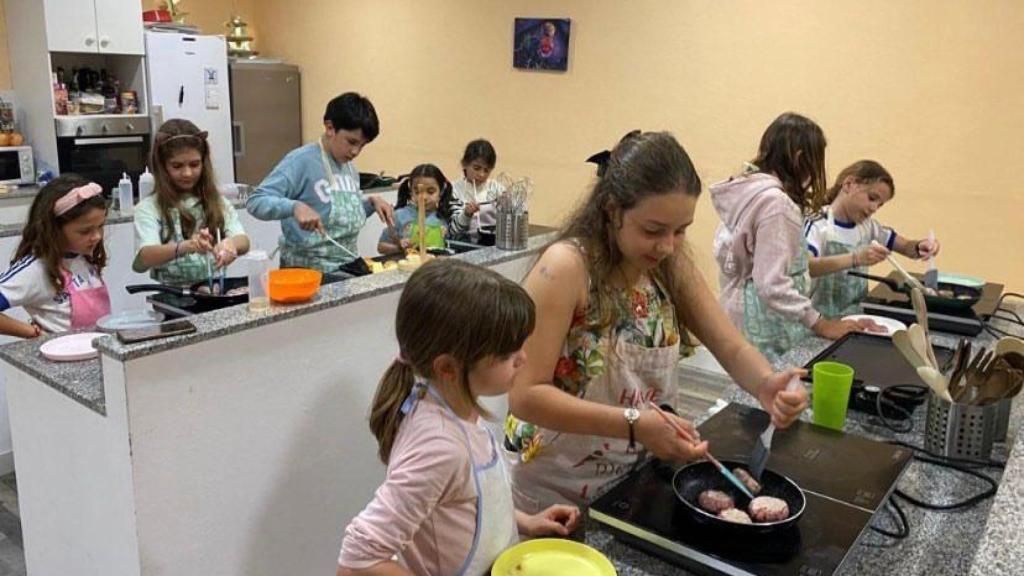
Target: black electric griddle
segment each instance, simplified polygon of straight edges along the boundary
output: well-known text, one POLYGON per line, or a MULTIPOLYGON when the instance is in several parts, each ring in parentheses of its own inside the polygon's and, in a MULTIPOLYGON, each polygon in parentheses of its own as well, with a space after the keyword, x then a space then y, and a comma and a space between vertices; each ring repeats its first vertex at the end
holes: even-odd
MULTIPOLYGON (((803 379, 811 383, 814 364, 823 361, 833 361, 851 366, 854 370, 854 380, 851 390, 849 408, 871 414, 878 414, 877 396, 884 390, 896 387, 900 388, 886 395, 886 399, 899 405, 904 411, 883 409, 883 415, 888 418, 903 419, 926 399, 927 394, 915 370, 905 359, 889 337, 856 332, 852 332, 841 338, 817 355, 804 366, 809 373, 803 379)), ((952 355, 954 350, 933 345, 937 362, 941 367, 952 355)))
MULTIPOLYGON (((959 312, 940 312, 928 310, 929 330, 968 336, 975 336, 981 333, 985 321, 993 315, 1004 288, 1002 284, 988 282, 983 288, 981 300, 970 309, 959 312)), ((895 319, 909 325, 917 321, 909 297, 905 294, 894 290, 882 283, 877 283, 869 292, 867 297, 860 306, 865 314, 877 315, 895 319)), ((887 277, 902 284, 902 277, 896 272, 892 272, 887 277)))
MULTIPOLYGON (((607 527, 619 540, 698 574, 724 575, 829 576, 837 572, 846 556, 890 494, 911 459, 911 450, 797 421, 791 428, 775 432, 768 467, 790 478, 804 490, 807 507, 797 523, 785 531, 743 538, 729 537, 693 520, 678 502, 672 488, 671 468, 652 460, 593 503, 588 512, 591 519, 607 527)), ((708 440, 717 458, 746 461, 756 439, 768 424, 768 415, 762 411, 733 403, 698 427, 702 438, 708 440)))

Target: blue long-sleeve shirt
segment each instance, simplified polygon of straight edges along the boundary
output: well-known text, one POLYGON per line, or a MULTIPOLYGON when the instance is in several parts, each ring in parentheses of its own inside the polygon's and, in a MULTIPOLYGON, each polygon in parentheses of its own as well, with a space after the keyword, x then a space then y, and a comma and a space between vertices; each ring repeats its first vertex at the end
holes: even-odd
MULTIPOLYGON (((286 155, 248 198, 245 209, 256 218, 262 220, 280 220, 285 243, 297 246, 304 245, 310 232, 302 230, 292 215, 296 201, 301 201, 317 212, 326 224, 331 208, 330 184, 327 179, 321 158, 321 151, 318 143, 314 142, 293 150, 286 155)), ((359 192, 359 173, 352 161, 340 165, 328 153, 328 162, 340 190, 359 192)), ((367 217, 374 213, 373 205, 364 197, 361 202, 367 217)))

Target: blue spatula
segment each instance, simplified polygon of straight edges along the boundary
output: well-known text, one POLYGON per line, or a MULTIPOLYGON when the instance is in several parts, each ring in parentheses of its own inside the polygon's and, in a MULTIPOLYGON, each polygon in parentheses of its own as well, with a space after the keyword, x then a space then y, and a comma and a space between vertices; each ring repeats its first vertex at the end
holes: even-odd
MULTIPOLYGON (((705 452, 705 456, 709 462, 715 466, 724 477, 728 480, 745 495, 752 500, 754 496, 744 484, 740 480, 709 452, 705 452)), ((666 414, 662 409, 652 402, 649 402, 649 406, 654 410, 673 428, 681 439, 692 444, 694 442, 690 435, 666 414)))
MULTIPOLYGON (((748 470, 753 478, 759 481, 764 470, 769 456, 772 441, 775 428, 774 424, 769 424, 756 443, 754 448, 748 461, 748 470)), ((786 387, 786 391, 792 391, 801 385, 799 376, 793 376, 786 387)))

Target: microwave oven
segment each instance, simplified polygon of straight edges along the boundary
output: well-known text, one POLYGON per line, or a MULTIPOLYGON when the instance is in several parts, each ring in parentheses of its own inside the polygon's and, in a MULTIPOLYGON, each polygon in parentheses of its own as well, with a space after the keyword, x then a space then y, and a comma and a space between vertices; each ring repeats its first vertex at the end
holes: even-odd
POLYGON ((10 184, 14 185, 33 184, 36 180, 33 152, 31 146, 1 146, 0 151, 0 184, 10 184))

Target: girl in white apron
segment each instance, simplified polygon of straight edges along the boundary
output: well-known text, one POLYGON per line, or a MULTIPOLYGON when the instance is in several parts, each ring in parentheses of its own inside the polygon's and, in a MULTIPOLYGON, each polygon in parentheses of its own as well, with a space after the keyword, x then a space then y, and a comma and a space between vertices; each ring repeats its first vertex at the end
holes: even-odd
POLYGON ((490 178, 496 164, 496 152, 489 140, 477 139, 468 143, 461 160, 461 165, 464 177, 453 184, 452 223, 454 234, 468 236, 471 241, 477 241, 480 227, 495 226, 496 218, 496 209, 495 202, 504 190, 500 183, 490 178))
POLYGON ((707 345, 738 383, 757 397, 778 425, 788 425, 806 405, 806 391, 781 392, 795 370, 775 374, 768 363, 733 327, 684 251, 682 239, 692 221, 701 185, 693 165, 679 143, 668 133, 631 133, 614 148, 589 198, 571 217, 559 240, 545 251, 524 282, 537 307, 537 328, 524 347, 527 362, 510 393, 505 443, 512 465, 515 504, 523 512, 542 510, 551 503, 569 501, 585 506, 641 463, 647 452, 676 462, 700 458, 707 448, 689 422, 678 419, 697 441, 685 441, 649 407, 651 403, 676 407, 676 368, 686 336, 681 322, 707 345))
POLYGON ((93 326, 98 319, 110 313, 110 298, 101 276, 107 257, 103 243, 103 234, 107 210, 101 187, 72 174, 66 174, 55 179, 41 189, 33 202, 25 228, 9 269, 0 276, 0 313, 15 307, 23 307, 31 318, 30 323, 0 314, 0 333, 16 337, 31 338, 42 334, 81 329, 93 326))
POLYGON ((569 506, 553 506, 537 515, 518 513, 513 506, 509 475, 492 433, 480 420, 488 414, 478 403, 478 396, 505 394, 523 362, 522 344, 534 327, 534 307, 528 296, 519 286, 492 271, 450 258, 425 263, 408 281, 399 302, 395 323, 400 353, 381 380, 370 411, 370 428, 378 439, 380 457, 387 466, 387 476, 371 503, 347 526, 339 557, 339 574, 358 574, 366 570, 383 568, 382 563, 398 563, 416 575, 486 575, 498 554, 518 541, 520 532, 530 536, 550 534, 566 536, 578 522, 578 510, 569 506))
POLYGON ((867 295, 867 280, 846 274, 847 270, 866 272, 868 267, 881 262, 891 250, 913 259, 928 258, 937 255, 940 245, 934 238, 918 240, 907 239, 874 219, 874 214, 894 197, 894 182, 889 172, 878 163, 871 160, 861 160, 845 168, 839 175, 829 193, 830 204, 819 214, 807 220, 805 227, 807 249, 811 255, 809 266, 812 283, 812 300, 816 309, 827 318, 838 318, 860 312, 860 304, 867 295))

